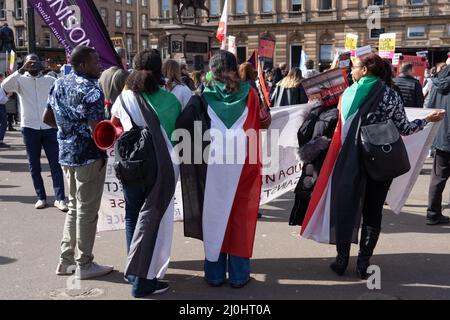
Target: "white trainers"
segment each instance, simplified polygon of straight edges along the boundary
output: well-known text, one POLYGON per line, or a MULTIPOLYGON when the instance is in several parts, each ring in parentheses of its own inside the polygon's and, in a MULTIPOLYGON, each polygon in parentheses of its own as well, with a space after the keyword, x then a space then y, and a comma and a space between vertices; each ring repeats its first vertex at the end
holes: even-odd
POLYGON ((69 210, 68 206, 65 204, 64 200, 55 200, 54 205, 57 208, 61 211, 64 212, 68 212, 69 210))
POLYGON ((76 265, 68 265, 61 263, 59 263, 56 270, 56 274, 59 275, 72 275, 76 270, 76 265))
POLYGON ((94 262, 93 262, 86 266, 82 266, 84 267, 77 266, 75 274, 76 279, 80 280, 84 280, 88 279, 102 276, 107 274, 113 271, 114 267, 113 266, 105 265, 100 265, 94 262))
POLYGON ((46 208, 47 204, 46 200, 38 200, 35 205, 35 209, 42 209, 46 208))

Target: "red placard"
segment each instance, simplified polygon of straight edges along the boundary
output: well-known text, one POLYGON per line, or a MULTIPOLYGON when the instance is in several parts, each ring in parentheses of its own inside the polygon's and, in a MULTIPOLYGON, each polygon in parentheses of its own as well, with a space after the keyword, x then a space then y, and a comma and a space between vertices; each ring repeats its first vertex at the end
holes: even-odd
POLYGON ((259 56, 261 59, 268 60, 273 60, 275 48, 275 41, 266 39, 260 39, 259 42, 259 56))

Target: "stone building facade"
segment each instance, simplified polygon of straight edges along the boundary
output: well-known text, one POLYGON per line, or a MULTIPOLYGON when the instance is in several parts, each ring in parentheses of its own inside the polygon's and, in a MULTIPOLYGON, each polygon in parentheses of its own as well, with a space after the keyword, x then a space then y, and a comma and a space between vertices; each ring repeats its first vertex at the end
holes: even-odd
MULTIPOLYGON (((327 67, 336 48, 344 47, 346 33, 358 34, 359 38, 358 46, 369 45, 378 46, 378 33, 395 32, 397 36, 397 51, 407 54, 414 54, 418 51, 428 50, 430 62, 434 64, 443 60, 450 49, 450 0, 229 0, 229 34, 237 37, 238 57, 243 60, 258 48, 259 38, 267 38, 276 41, 274 63, 286 62, 292 66, 298 65, 302 49, 323 68, 327 67), (381 20, 378 28, 369 31, 367 22, 371 15, 368 11, 370 5, 378 6, 381 20)), ((111 36, 122 38, 131 58, 138 51, 147 47, 159 48, 166 58, 172 54, 166 30, 177 23, 176 9, 173 5, 174 0, 94 0, 111 36)), ((19 49, 26 49, 26 0, 0 0, 0 24, 7 21, 16 33, 16 44, 19 49)), ((211 11, 211 19, 207 22, 206 12, 201 12, 200 25, 211 30, 207 46, 213 51, 219 48, 220 44, 215 40, 214 33, 218 24, 225 0, 206 0, 206 5, 211 11)), ((61 54, 62 50, 41 19, 35 15, 37 49, 47 55, 61 54)), ((193 24, 192 11, 185 13, 185 23, 193 24)), ((195 50, 205 46, 189 46, 195 50)))

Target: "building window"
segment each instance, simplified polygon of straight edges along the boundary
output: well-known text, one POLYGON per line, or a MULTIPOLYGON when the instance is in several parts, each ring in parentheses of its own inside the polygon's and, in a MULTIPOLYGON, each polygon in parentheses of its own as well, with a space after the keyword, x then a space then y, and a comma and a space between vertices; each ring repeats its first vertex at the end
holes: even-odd
POLYGON ((122 26, 122 20, 121 11, 115 11, 115 26, 119 28, 122 26))
POLYGON ((147 37, 143 37, 141 40, 141 44, 142 48, 141 49, 143 50, 148 48, 148 39, 147 37))
POLYGON ((410 4, 413 5, 422 5, 424 4, 424 0, 410 0, 410 4))
POLYGON ((211 14, 215 16, 217 16, 221 14, 220 9, 220 0, 210 0, 211 14))
POLYGON ((100 8, 100 14, 103 21, 106 27, 107 25, 108 27, 108 18, 107 9, 105 8, 100 8))
POLYGON ((292 0, 292 4, 291 11, 292 11, 296 12, 301 11, 302 7, 301 6, 301 0, 292 0))
POLYGON ((115 0, 115 3, 121 3, 121 0, 115 0))
POLYGON ((0 1, 0 18, 1 20, 5 20, 6 18, 6 14, 5 1, 0 1))
POLYGON ((263 0, 263 13, 272 13, 273 9, 273 1, 271 0, 263 0))
POLYGON ((332 8, 332 0, 320 0, 320 10, 331 10, 332 8))
POLYGON ((126 12, 126 24, 127 28, 133 28, 133 21, 132 12, 126 12))
POLYGON ((320 46, 320 61, 323 62, 331 62, 333 57, 332 58, 333 45, 331 44, 323 44, 321 45, 320 46))
POLYGON ((236 0, 236 14, 245 14, 246 8, 246 0, 236 0))
POLYGON ((371 4, 373 5, 380 6, 384 6, 384 0, 371 0, 371 4))
POLYGON ((220 8, 220 0, 210 0, 210 11, 212 16, 217 16, 221 15, 220 8))
POLYGON ((127 34, 126 39, 127 50, 129 53, 133 51, 133 35, 128 35, 127 34))
POLYGON ((302 46, 298 45, 292 45, 291 48, 291 68, 298 67, 300 67, 300 63, 302 50, 302 46))
POLYGON ((148 5, 148 1, 146 0, 142 0, 141 5, 143 7, 147 7, 148 5))
POLYGON ((16 46, 19 47, 25 47, 25 28, 23 27, 16 27, 16 46))
POLYGON ((141 19, 141 23, 142 29, 147 29, 148 27, 148 18, 147 14, 142 14, 141 19))
POLYGON ((247 61, 247 47, 240 46, 238 47, 237 48, 237 59, 239 64, 241 64, 247 61))
POLYGON ((373 39, 377 39, 379 38, 381 34, 385 33, 385 28, 383 28, 377 29, 375 28, 370 30, 370 38, 373 39))
POLYGON ((15 18, 18 19, 23 19, 23 4, 22 0, 16 0, 15 3, 15 18))
POLYGON ((169 0, 162 0, 162 7, 161 5, 162 11, 162 17, 165 18, 170 18, 170 5, 169 0))
POLYGON ((126 0, 126 4, 132 5, 130 4, 132 4, 132 0, 126 0))
POLYGON ((45 32, 44 35, 44 47, 49 48, 53 47, 52 46, 52 42, 51 35, 49 32, 45 32))
POLYGON ((450 24, 447 28, 447 36, 449 36, 450 38, 450 24))
POLYGON ((425 27, 423 26, 417 26, 415 27, 408 27, 408 38, 424 38, 425 36, 425 27))

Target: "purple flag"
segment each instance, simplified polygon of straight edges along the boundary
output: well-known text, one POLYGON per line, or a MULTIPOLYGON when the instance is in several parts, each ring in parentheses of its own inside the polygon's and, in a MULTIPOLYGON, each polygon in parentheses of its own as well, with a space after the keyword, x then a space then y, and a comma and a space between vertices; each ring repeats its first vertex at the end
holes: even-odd
POLYGON ((120 59, 115 50, 105 26, 97 9, 92 0, 30 0, 31 3, 60 43, 65 49, 68 56, 74 48, 79 45, 84 45, 95 48, 99 54, 101 61, 102 67, 106 69, 112 66, 122 67, 120 59))

